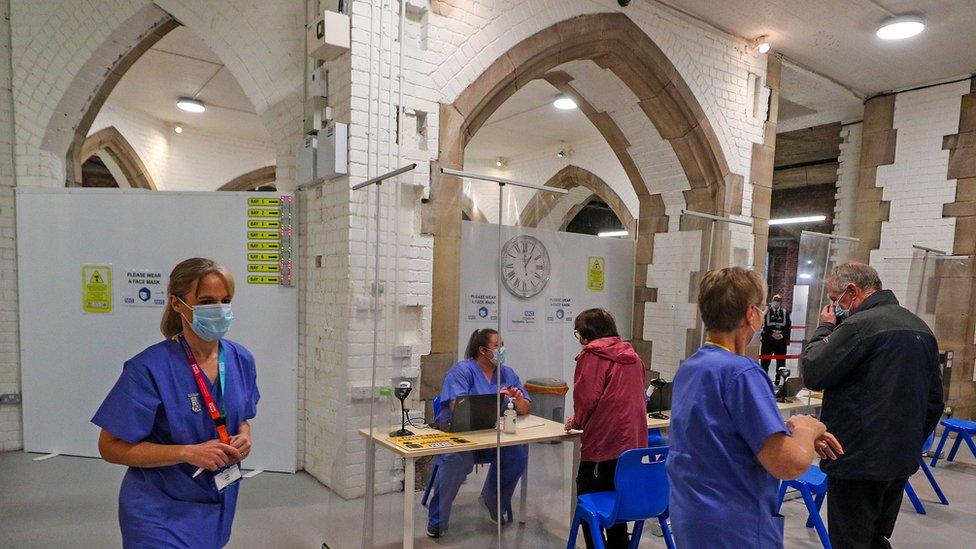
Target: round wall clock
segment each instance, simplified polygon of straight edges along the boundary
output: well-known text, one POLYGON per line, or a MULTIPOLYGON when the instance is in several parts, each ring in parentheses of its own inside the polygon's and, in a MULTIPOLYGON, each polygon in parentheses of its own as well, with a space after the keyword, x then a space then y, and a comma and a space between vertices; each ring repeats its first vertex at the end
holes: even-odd
POLYGON ((551 264, 549 254, 543 243, 537 238, 527 235, 517 235, 506 242, 501 249, 500 272, 504 286, 510 293, 521 299, 528 299, 538 295, 546 286, 551 276, 551 264))

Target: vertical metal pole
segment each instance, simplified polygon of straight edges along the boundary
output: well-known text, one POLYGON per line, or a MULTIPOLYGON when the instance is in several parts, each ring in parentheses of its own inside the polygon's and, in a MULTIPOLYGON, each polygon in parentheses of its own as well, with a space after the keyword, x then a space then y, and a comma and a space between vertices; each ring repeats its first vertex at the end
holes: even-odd
POLYGON ((364 519, 363 536, 363 548, 369 549, 373 547, 374 498, 375 486, 375 454, 373 434, 376 387, 376 378, 378 347, 379 307, 380 225, 381 187, 383 182, 376 183, 374 270, 374 278, 372 287, 373 327, 373 352, 371 372, 371 388, 369 404, 369 435, 367 443, 365 479, 366 483, 365 502, 366 511, 364 519))
MULTIPOLYGON (((711 219, 710 224, 710 236, 709 240, 707 260, 703 274, 711 270, 714 246, 715 229, 716 221, 711 219)), ((700 347, 704 344, 706 337, 705 327, 703 319, 700 323, 700 347)), ((699 315, 701 318, 700 307, 699 309, 699 315)))
MULTIPOLYGON (((922 260, 922 268, 921 277, 919 280, 919 287, 914 309, 912 312, 919 316, 920 316, 920 311, 922 300, 923 291, 927 274, 928 263, 930 251, 928 250, 924 250, 924 254, 922 260)), ((909 272, 911 272, 911 264, 909 267, 909 272)))
MULTIPOLYGON (((494 269, 497 274, 497 292, 496 301, 498 310, 497 321, 497 330, 501 335, 502 323, 501 303, 502 281, 502 274, 500 268, 502 258, 503 222, 503 211, 505 184, 499 182, 498 233, 498 261, 494 269)), ((501 486, 501 453, 500 438, 502 426, 500 419, 496 419, 496 462, 495 466, 496 476, 496 515, 497 519, 496 538, 497 548, 501 549, 501 523, 502 523, 500 490, 501 486)), ((503 365, 499 364, 495 367, 496 388, 501 390, 501 372, 503 365)), ((501 411, 501 393, 496 392, 496 414, 501 411)))

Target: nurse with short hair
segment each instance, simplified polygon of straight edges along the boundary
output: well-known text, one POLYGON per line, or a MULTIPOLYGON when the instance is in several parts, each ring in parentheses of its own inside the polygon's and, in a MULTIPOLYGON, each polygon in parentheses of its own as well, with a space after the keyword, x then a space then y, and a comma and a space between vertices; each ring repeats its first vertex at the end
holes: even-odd
POLYGON ((241 475, 240 463, 251 451, 250 419, 255 417, 259 396, 254 359, 250 352, 238 343, 223 339, 234 317, 231 307, 235 280, 226 268, 209 259, 191 258, 178 264, 169 276, 168 297, 160 328, 166 338, 125 362, 120 376, 91 421, 101 428, 98 445, 101 456, 108 462, 128 466, 119 491, 119 520, 124 548, 191 547, 224 547, 230 538, 241 475))
POLYGON ((778 481, 800 477, 812 465, 815 441, 823 441, 842 454, 841 447, 821 422, 808 415, 797 415, 784 422, 776 402, 771 382, 754 358, 744 356, 747 348, 763 328, 765 284, 758 274, 737 266, 707 272, 699 286, 699 308, 707 333, 706 343, 680 366, 674 379, 667 465, 670 487, 670 513, 675 540, 683 547, 708 548, 782 548, 784 520, 778 509, 778 481))

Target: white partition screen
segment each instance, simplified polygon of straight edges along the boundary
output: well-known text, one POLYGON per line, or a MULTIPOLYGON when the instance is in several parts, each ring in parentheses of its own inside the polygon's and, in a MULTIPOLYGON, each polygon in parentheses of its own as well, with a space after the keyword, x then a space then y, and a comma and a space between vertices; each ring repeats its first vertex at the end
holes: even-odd
MULTIPOLYGON (((503 244, 518 235, 532 236, 537 244, 545 247, 551 263, 551 278, 542 291, 529 299, 520 299, 509 293, 502 297, 502 334, 509 352, 507 361, 523 380, 541 376, 548 377, 558 374, 572 386, 575 358, 581 347, 573 335, 575 314, 590 307, 603 307, 612 312, 622 339, 631 339, 634 300, 634 267, 635 247, 633 239, 606 238, 540 229, 504 226, 503 244)), ((460 358, 474 329, 497 327, 497 286, 501 266, 497 255, 499 232, 498 225, 464 221, 462 225, 461 304, 458 347, 460 358)))
POLYGON ((296 469, 298 300, 297 289, 269 282, 277 277, 275 242, 286 249, 287 241, 253 231, 276 232, 274 213, 276 198, 286 205, 291 196, 274 193, 159 192, 131 190, 61 189, 17 189, 18 260, 24 436, 26 451, 97 457, 98 429, 89 420, 119 375, 124 361, 162 339, 159 326, 169 273, 179 261, 192 257, 209 257, 227 266, 236 278, 235 321, 227 338, 245 345, 255 356, 261 400, 252 427, 255 448, 245 463, 248 468, 292 472, 296 469))

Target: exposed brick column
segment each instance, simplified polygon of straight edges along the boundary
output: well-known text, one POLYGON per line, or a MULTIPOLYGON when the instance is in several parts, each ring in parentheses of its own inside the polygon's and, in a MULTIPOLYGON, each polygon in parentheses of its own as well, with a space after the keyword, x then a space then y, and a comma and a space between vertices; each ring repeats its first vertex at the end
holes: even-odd
POLYGON ((769 224, 776 141, 776 132, 778 116, 778 105, 781 74, 781 59, 773 55, 767 55, 766 85, 770 90, 769 107, 764 128, 764 143, 753 143, 750 170, 750 182, 753 186, 751 215, 753 220, 754 248, 753 263, 757 271, 764 271, 768 243, 769 224))
POLYGON ((877 167, 894 163, 897 132, 893 127, 894 108, 896 95, 889 95, 870 99, 865 102, 859 174, 855 212, 854 236, 860 240, 854 258, 865 263, 869 262, 871 250, 879 248, 881 239, 882 222, 889 219, 889 202, 882 200, 883 189, 876 185, 877 167))
MULTIPOLYGON (((943 268, 937 271, 940 291, 936 305, 936 331, 941 351, 953 351, 953 365, 947 404, 953 408, 955 417, 976 418, 976 382, 972 381, 976 347, 973 342, 976 325, 976 264, 971 260, 966 270, 943 268)), ((953 254, 976 256, 976 80, 974 80, 969 94, 962 96, 958 134, 946 136, 943 141, 943 149, 950 151, 947 179, 956 179, 956 201, 943 206, 943 217, 956 217, 953 254)))

